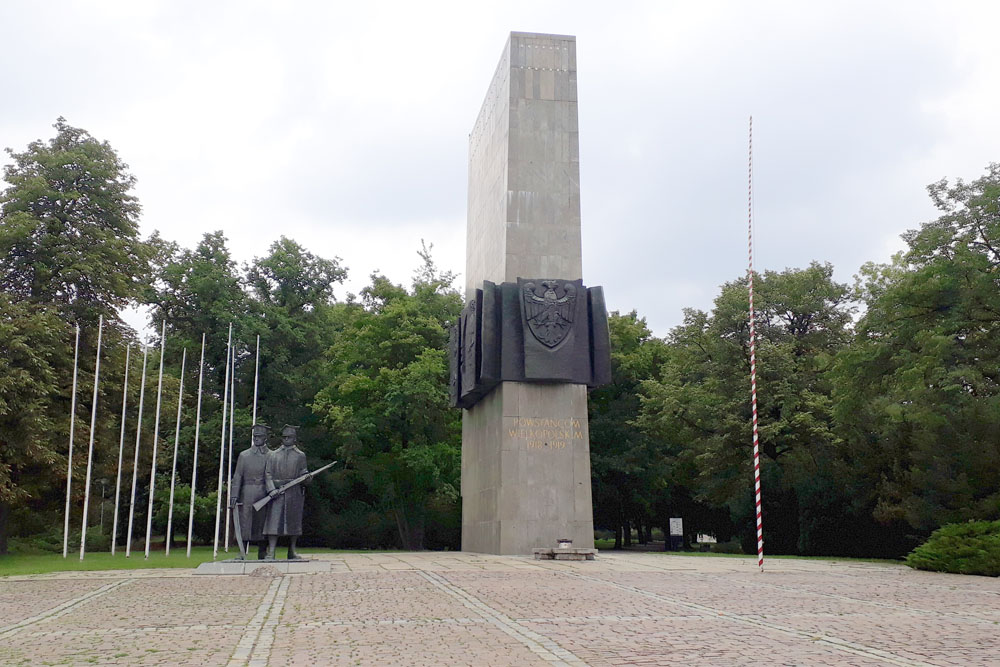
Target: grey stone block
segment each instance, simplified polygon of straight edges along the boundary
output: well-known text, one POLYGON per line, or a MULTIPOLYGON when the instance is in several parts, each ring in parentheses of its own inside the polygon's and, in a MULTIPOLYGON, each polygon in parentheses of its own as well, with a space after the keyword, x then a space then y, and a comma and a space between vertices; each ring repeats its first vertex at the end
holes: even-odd
POLYGON ((572 560, 576 561, 589 560, 595 560, 598 550, 593 548, 579 548, 571 547, 567 548, 553 547, 548 547, 544 548, 533 548, 534 560, 572 560))

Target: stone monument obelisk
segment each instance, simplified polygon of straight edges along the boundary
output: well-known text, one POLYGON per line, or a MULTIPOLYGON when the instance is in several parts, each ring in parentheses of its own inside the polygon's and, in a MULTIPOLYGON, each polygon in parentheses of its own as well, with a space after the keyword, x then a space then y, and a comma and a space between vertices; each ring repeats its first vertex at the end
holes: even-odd
POLYGON ((462 549, 468 551, 498 554, 530 554, 533 548, 553 546, 558 539, 570 538, 574 547, 593 548, 593 518, 586 388, 609 381, 606 313, 601 288, 586 289, 582 283, 576 57, 574 36, 513 32, 506 45, 470 137, 466 282, 467 308, 452 335, 452 403, 463 408, 462 455, 462 549))

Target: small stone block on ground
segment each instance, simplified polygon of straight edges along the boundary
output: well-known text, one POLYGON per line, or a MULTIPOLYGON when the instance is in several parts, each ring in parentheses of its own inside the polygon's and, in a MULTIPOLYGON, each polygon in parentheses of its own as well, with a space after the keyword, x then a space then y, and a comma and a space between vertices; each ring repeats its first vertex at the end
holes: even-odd
POLYGON ((535 560, 595 560, 597 549, 592 548, 554 547, 548 547, 544 548, 534 548, 533 553, 535 560))

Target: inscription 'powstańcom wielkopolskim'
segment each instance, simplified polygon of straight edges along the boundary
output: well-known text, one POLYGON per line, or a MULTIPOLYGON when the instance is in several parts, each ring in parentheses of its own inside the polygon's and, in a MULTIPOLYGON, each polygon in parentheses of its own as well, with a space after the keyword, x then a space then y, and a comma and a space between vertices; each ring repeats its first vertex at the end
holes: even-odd
POLYGON ((508 437, 513 441, 524 443, 527 449, 548 449, 555 450, 564 449, 576 441, 584 440, 583 424, 580 419, 570 418, 561 419, 510 417, 505 419, 506 432, 508 437))

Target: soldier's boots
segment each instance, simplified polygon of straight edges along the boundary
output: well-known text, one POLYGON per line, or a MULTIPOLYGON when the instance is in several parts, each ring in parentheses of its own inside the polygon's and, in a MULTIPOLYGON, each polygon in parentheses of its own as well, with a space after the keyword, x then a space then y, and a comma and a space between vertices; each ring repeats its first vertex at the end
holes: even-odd
POLYGON ((262 542, 259 546, 257 560, 263 560, 268 557, 267 550, 267 544, 262 542))

